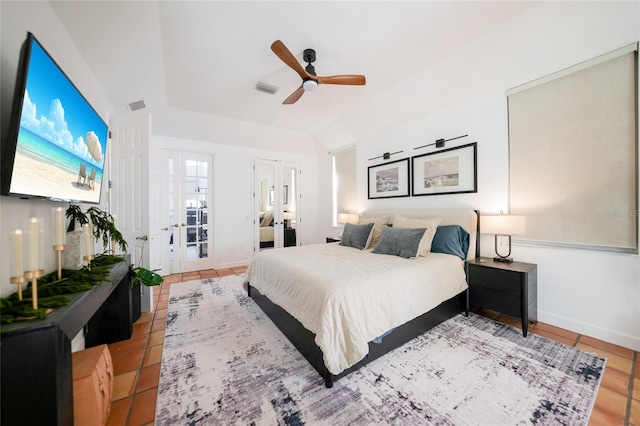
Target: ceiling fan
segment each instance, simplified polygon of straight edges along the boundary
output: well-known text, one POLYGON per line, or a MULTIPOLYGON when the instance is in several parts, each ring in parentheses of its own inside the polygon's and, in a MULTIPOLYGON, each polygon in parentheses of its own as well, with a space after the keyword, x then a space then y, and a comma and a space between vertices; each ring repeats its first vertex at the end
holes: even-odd
POLYGON ((283 104, 293 104, 299 99, 305 91, 312 91, 316 89, 319 84, 350 85, 366 85, 366 80, 364 75, 346 75, 324 76, 317 76, 313 64, 316 58, 316 52, 312 49, 305 49, 303 53, 303 60, 308 64, 304 69, 289 50, 279 39, 271 44, 271 50, 287 65, 295 71, 303 80, 301 86, 292 93, 289 97, 284 100, 283 104))

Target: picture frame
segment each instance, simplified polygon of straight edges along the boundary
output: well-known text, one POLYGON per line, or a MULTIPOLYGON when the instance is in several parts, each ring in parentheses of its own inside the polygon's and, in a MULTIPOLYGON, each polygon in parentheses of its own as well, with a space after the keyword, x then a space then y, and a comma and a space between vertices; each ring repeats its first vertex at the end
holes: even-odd
POLYGON ((274 197, 275 195, 274 188, 273 186, 268 188, 268 199, 269 205, 274 205, 275 201, 274 197))
POLYGON ((411 179, 412 183, 412 196, 437 195, 460 193, 477 193, 477 142, 412 157, 411 179))
POLYGON ((406 197, 410 195, 410 179, 409 158, 402 159, 368 167, 368 199, 406 197))
POLYGON ((288 185, 284 185, 283 188, 283 204, 288 204, 288 185))

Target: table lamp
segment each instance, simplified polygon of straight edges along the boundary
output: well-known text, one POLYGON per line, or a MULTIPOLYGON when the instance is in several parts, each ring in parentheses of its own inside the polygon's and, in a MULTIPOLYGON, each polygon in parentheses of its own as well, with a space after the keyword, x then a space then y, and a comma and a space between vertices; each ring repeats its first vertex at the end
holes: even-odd
POLYGON ((494 234, 495 251, 497 256, 494 257, 494 261, 509 263, 513 261, 513 259, 509 257, 511 254, 511 235, 522 235, 525 233, 526 225, 525 216, 517 215, 507 215, 501 214, 499 215, 489 215, 481 217, 480 232, 488 234, 494 234), (498 236, 508 236, 508 253, 505 255, 500 254, 498 250, 498 236))

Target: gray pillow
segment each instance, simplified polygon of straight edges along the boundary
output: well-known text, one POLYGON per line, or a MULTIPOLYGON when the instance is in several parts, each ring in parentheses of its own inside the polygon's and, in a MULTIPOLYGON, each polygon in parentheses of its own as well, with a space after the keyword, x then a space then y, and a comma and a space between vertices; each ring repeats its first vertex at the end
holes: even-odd
POLYGON ((365 224, 361 225, 357 225, 346 223, 343 231, 340 244, 346 246, 357 248, 362 250, 366 247, 368 240, 374 225, 374 223, 365 224))
POLYGON ((382 230, 381 236, 379 241, 372 252, 379 254, 395 255, 405 258, 412 258, 417 256, 421 240, 427 228, 398 228, 385 226, 382 230))

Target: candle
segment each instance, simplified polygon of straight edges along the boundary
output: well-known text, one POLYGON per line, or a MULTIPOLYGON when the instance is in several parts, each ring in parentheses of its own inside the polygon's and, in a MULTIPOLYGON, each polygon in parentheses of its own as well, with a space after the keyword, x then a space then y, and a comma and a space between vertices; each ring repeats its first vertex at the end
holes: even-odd
POLYGON ((40 250, 39 243, 39 223, 38 218, 34 217, 30 219, 29 242, 30 240, 30 271, 34 272, 39 270, 39 248, 40 250))
POLYGON ((64 227, 64 219, 62 207, 58 207, 53 210, 54 212, 55 238, 54 245, 59 246, 64 245, 65 241, 64 240, 64 235, 63 231, 64 227))
POLYGON ((14 237, 15 253, 14 276, 17 277, 21 277, 24 275, 23 258, 23 231, 19 229, 15 231, 14 237))
POLYGON ((85 256, 89 257, 90 256, 91 256, 90 246, 91 244, 91 240, 89 224, 85 224, 84 226, 83 224, 83 232, 85 244, 85 256))

